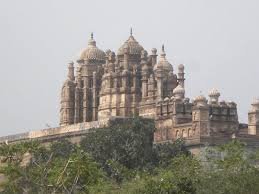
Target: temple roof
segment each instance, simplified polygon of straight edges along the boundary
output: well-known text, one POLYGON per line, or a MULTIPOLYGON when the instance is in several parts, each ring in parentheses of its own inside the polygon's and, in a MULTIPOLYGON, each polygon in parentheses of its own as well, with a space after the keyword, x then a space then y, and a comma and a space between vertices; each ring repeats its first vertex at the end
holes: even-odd
POLYGON ((88 43, 88 47, 83 50, 80 55, 80 60, 92 60, 105 61, 105 56, 106 56, 104 51, 103 51, 96 46, 96 42, 93 38, 93 34, 92 32, 91 37, 88 43))
POLYGON ((159 61, 158 62, 154 67, 155 72, 158 68, 159 69, 167 71, 173 71, 173 67, 172 66, 168 61, 166 58, 166 54, 164 49, 164 45, 162 45, 162 50, 159 61))
POLYGON ((130 36, 127 41, 125 41, 123 45, 118 49, 117 55, 123 55, 124 53, 124 49, 128 49, 128 54, 133 55, 141 55, 141 51, 145 49, 136 41, 137 40, 133 37, 132 33, 132 29, 131 28, 130 35, 130 36))

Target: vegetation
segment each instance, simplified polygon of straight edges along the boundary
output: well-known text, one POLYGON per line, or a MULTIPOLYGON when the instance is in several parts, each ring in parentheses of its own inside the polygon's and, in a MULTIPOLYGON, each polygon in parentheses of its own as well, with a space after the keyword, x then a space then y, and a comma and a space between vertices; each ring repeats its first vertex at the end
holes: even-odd
POLYGON ((259 158, 257 152, 250 153, 245 150, 245 145, 235 140, 227 144, 218 147, 206 149, 203 155, 199 158, 195 157, 188 152, 181 140, 172 143, 153 145, 153 133, 155 129, 154 123, 149 120, 137 118, 134 121, 114 124, 111 128, 98 129, 83 138, 79 145, 72 144, 67 140, 63 140, 55 142, 48 146, 44 146, 37 142, 24 142, 8 145, 4 144, 0 146, 0 156, 1 162, 0 173, 4 175, 4 181, 2 181, 0 193, 12 194, 23 193, 33 194, 38 193, 43 194, 48 193, 59 194, 63 193, 78 194, 96 193, 139 194, 237 194, 254 194, 259 193, 259 170, 257 165, 259 158))

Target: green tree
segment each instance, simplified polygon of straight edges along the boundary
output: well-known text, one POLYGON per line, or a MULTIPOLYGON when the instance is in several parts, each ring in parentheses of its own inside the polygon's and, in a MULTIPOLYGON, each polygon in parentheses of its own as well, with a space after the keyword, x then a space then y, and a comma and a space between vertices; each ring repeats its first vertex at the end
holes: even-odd
POLYGON ((204 168, 204 171, 203 175, 200 179, 200 183, 198 186, 199 193, 204 194, 216 193, 223 194, 242 194, 246 193, 253 194, 259 193, 259 173, 258 169, 255 164, 257 163, 258 159, 257 155, 254 154, 257 152, 248 152, 245 145, 239 141, 234 140, 229 143, 213 148, 208 151, 209 155, 208 160, 209 168, 204 168))
POLYGON ((132 190, 130 193, 156 194, 193 194, 197 193, 196 186, 199 182, 199 178, 201 173, 202 167, 200 163, 197 159, 190 155, 178 155, 173 159, 169 160, 171 161, 169 166, 165 168, 158 168, 157 173, 150 176, 143 177, 143 181, 138 181, 138 185, 134 188, 132 190))
POLYGON ((121 123, 113 123, 111 127, 99 129, 93 129, 93 132, 88 134, 81 142, 81 147, 86 151, 92 154, 95 159, 103 164, 105 164, 109 160, 117 161, 126 167, 131 169, 134 168, 140 168, 144 166, 149 162, 153 156, 152 148, 153 142, 153 134, 155 130, 154 122, 148 119, 135 118, 137 119, 125 121, 121 123))
POLYGON ((77 146, 68 146, 62 142, 53 143, 48 150, 37 143, 31 142, 26 142, 26 143, 7 145, 0 146, 1 156, 3 164, 1 168, 1 173, 4 174, 6 181, 1 185, 2 191, 1 193, 6 193, 10 194, 15 193, 88 193, 93 186, 96 186, 106 181, 104 174, 97 163, 85 152, 77 146), (30 154, 27 162, 24 159, 25 154, 30 154), (60 150, 63 150, 68 153, 61 154, 60 150), (24 161, 27 165, 22 165, 24 161), (58 145, 63 147, 57 147, 58 145))
POLYGON ((139 117, 137 118, 131 119, 118 123, 112 123, 111 127, 100 129, 95 129, 82 140, 80 144, 84 150, 92 155, 95 160, 101 164, 110 177, 114 178, 119 183, 125 179, 128 180, 134 177, 140 173, 139 171, 152 171, 156 166, 161 165, 166 166, 170 160, 175 156, 182 153, 187 154, 189 153, 184 146, 183 141, 179 140, 174 143, 169 143, 153 145, 153 136, 156 129, 153 121, 149 119, 144 119, 139 117))

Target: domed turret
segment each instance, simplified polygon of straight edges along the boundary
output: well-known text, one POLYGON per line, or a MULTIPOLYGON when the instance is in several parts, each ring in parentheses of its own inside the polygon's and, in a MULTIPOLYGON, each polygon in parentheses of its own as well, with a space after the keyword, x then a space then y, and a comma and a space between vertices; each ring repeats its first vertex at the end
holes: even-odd
POLYGON ((258 135, 259 133, 259 98, 255 98, 251 104, 251 108, 248 113, 248 134, 254 135, 258 135))
POLYGON ((252 105, 252 111, 259 111, 259 98, 255 98, 257 99, 254 99, 251 105, 252 105))
POLYGON ((185 89, 180 85, 178 85, 173 91, 173 95, 174 95, 176 99, 183 99, 185 95, 185 89))
POLYGON ((213 89, 209 92, 210 102, 208 103, 213 104, 218 104, 218 101, 220 96, 220 92, 216 89, 215 88, 213 89))
POLYGON ((172 65, 168 62, 166 58, 166 54, 164 49, 164 45, 162 45, 162 50, 159 61, 158 62, 154 67, 154 71, 160 70, 163 71, 173 71, 173 69, 172 65))
POLYGON ((127 48, 128 54, 131 55, 141 55, 141 51, 145 49, 135 40, 135 39, 132 34, 132 28, 131 30, 130 37, 128 39, 118 50, 117 55, 124 55, 125 51, 125 48, 127 48))
POLYGON ((74 69, 73 62, 69 62, 68 67, 68 77, 67 79, 64 83, 62 87, 61 94, 61 100, 60 119, 60 125, 64 125, 73 124, 74 120, 74 116, 75 92, 75 82, 73 81, 74 79, 74 69))
POLYGON ((184 65, 183 64, 179 64, 178 67, 179 72, 184 72, 184 65))
POLYGON ((91 37, 88 43, 88 47, 81 52, 79 60, 96 60, 98 62, 104 63, 105 61, 105 56, 106 56, 104 51, 103 51, 96 46, 96 42, 93 38, 93 34, 92 32, 91 37))
POLYGON ((185 76, 184 70, 184 66, 185 65, 182 64, 178 65, 178 81, 180 85, 184 88, 185 86, 184 87, 185 83, 185 78, 184 74, 185 76))
POLYGON ((207 100, 205 96, 204 95, 200 95, 196 97, 195 96, 194 101, 198 102, 199 101, 206 101, 207 100))
POLYGON ((194 104, 197 106, 206 106, 207 104, 207 100, 205 96, 201 95, 200 95, 194 98, 194 104))

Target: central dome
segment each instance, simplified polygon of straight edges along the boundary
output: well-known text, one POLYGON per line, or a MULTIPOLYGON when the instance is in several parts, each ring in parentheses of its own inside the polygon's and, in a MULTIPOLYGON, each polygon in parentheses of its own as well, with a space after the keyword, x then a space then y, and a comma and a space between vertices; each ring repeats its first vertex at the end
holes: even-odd
POLYGON ((132 29, 130 35, 130 36, 126 42, 118 49, 117 55, 124 55, 124 49, 127 48, 128 48, 129 54, 132 55, 141 55, 141 51, 145 49, 135 40, 135 39, 132 34, 132 29))
POLYGON ((105 62, 105 56, 106 56, 105 52, 100 49, 96 46, 96 42, 93 38, 93 32, 91 35, 91 38, 88 43, 88 47, 81 52, 80 56, 80 60, 96 60, 100 62, 105 62))

